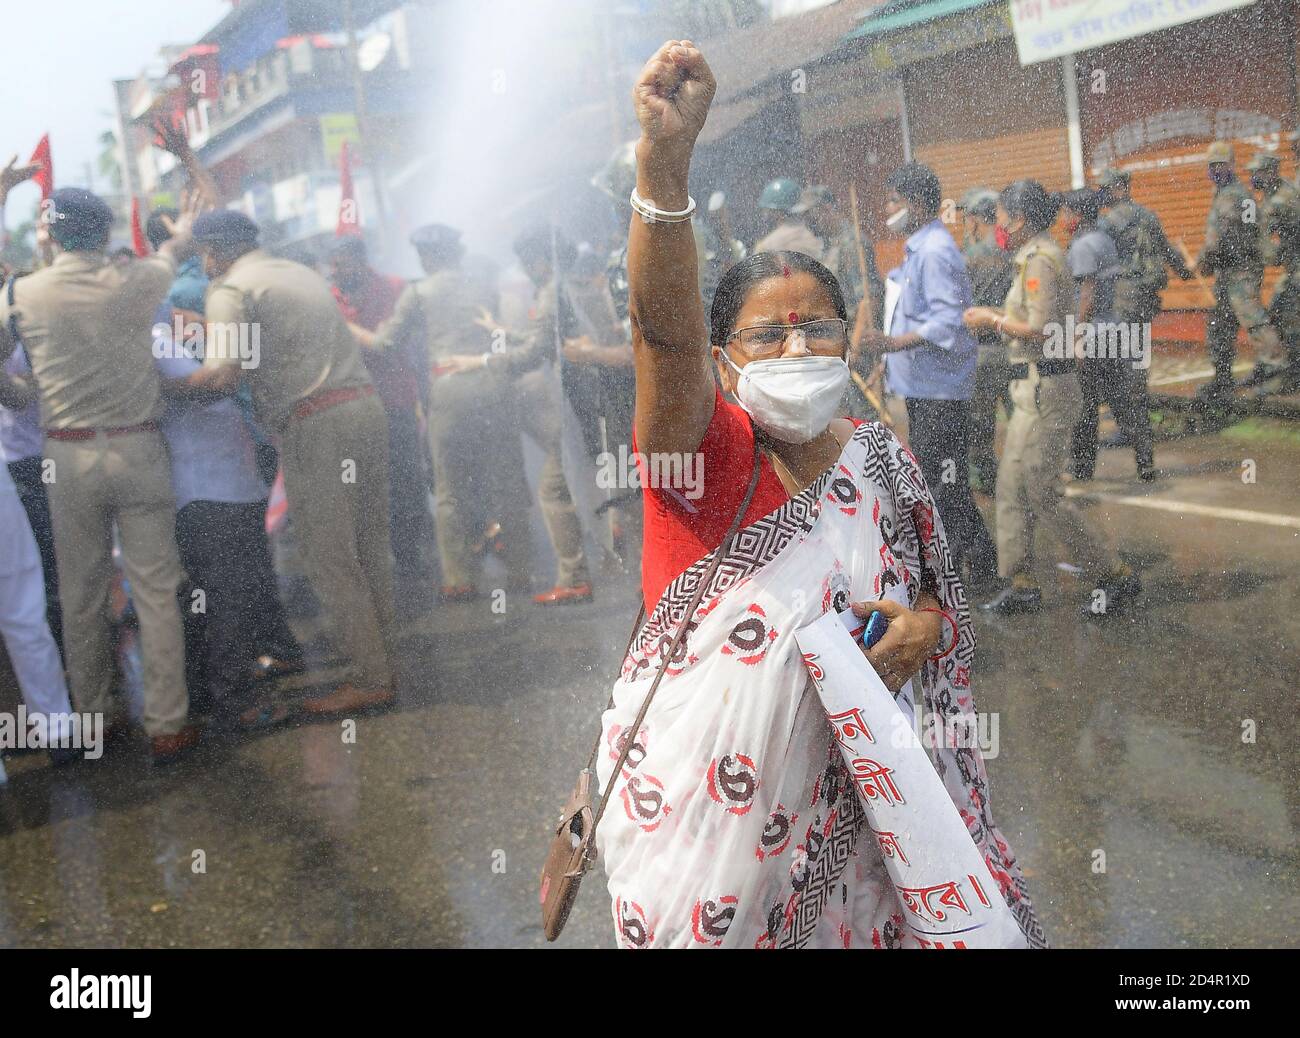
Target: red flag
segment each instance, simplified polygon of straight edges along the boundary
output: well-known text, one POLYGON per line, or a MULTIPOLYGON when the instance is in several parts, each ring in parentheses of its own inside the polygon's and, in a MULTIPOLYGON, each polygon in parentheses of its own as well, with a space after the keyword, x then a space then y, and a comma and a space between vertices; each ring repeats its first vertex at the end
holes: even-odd
POLYGON ((131 203, 131 224, 132 244, 135 254, 143 259, 151 254, 151 250, 143 229, 141 221, 139 199, 133 196, 131 203))
POLYGON ((49 135, 47 134, 42 137, 27 164, 40 163, 41 169, 31 178, 40 186, 43 200, 49 197, 53 189, 53 171, 49 135))
POLYGON ((340 179, 341 193, 338 222, 336 229, 336 237, 358 236, 362 234, 354 192, 349 144, 345 141, 342 145, 340 179))

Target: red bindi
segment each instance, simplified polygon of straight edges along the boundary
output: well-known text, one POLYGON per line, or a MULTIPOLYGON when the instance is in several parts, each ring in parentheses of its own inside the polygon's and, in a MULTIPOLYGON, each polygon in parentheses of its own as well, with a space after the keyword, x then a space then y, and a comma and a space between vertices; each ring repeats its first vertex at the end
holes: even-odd
POLYGON ((792 311, 787 315, 790 324, 798 324, 798 315, 796 311, 792 311))

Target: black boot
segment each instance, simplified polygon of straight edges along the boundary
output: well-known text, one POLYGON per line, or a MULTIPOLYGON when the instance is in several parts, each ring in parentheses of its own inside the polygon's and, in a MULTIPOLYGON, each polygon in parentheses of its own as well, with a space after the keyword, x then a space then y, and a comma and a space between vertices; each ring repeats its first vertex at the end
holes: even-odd
POLYGON ((1011 615, 1038 612, 1042 606, 1041 590, 1036 587, 1018 587, 1013 585, 1004 589, 988 601, 979 606, 982 611, 998 615, 1011 615))

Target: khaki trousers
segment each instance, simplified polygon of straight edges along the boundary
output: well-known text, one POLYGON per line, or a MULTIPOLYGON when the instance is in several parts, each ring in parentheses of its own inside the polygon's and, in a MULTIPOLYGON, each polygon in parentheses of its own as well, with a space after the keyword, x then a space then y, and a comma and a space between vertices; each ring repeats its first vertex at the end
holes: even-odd
POLYGON ((302 555, 304 572, 323 603, 337 643, 352 661, 348 681, 364 690, 392 687, 391 657, 394 622, 393 579, 389 532, 388 419, 376 394, 329 407, 303 418, 291 417, 281 437, 281 457, 286 493, 302 555))
POLYGON ((144 701, 143 727, 150 736, 175 734, 185 726, 188 712, 183 633, 177 591, 183 578, 174 535, 175 511, 168 454, 159 431, 142 431, 108 437, 101 433, 86 441, 45 440, 44 456, 54 464, 53 481, 48 488, 65 631, 65 647, 71 696, 78 712, 108 713, 114 670, 109 598, 112 575, 112 529, 116 523, 132 601, 139 619, 144 701))
POLYGON ((1061 493, 1060 479, 1069 455, 1071 432, 1081 412, 1081 390, 1073 373, 1042 378, 1031 363, 1028 378, 1011 381, 1012 414, 998 471, 995 500, 999 573, 1003 578, 1025 577, 1036 585, 1034 535, 1040 521, 1059 537, 1072 561, 1090 576, 1111 574, 1119 564, 1116 556, 1091 534, 1079 509, 1061 493))
POLYGON ((428 427, 433 468, 437 538, 443 584, 453 588, 476 585, 481 575, 481 561, 472 548, 485 523, 494 519, 501 524, 508 584, 514 589, 526 587, 531 571, 531 532, 529 524, 529 502, 520 438, 503 418, 511 412, 507 390, 493 374, 476 372, 435 379, 431 388, 428 427))
POLYGON ((538 479, 538 497, 548 535, 557 559, 556 585, 570 588, 590 581, 584 550, 581 525, 563 469, 561 413, 565 406, 559 379, 548 366, 526 373, 515 382, 521 428, 546 454, 538 479))

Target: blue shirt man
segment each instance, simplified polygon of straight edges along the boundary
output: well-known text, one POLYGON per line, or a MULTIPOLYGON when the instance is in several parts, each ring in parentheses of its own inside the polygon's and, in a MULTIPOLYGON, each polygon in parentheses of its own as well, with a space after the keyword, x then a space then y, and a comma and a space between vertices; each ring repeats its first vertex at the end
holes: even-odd
POLYGON ((886 316, 891 320, 885 331, 894 339, 914 333, 921 341, 909 348, 892 350, 884 355, 888 389, 905 398, 968 400, 973 396, 977 355, 976 337, 962 324, 962 314, 972 303, 972 288, 963 257, 947 228, 935 217, 908 236, 903 263, 888 274, 886 316), (889 302, 896 293, 898 299, 890 313, 889 302))
POLYGON ((950 234, 937 217, 943 200, 937 176, 925 165, 909 161, 889 176, 886 227, 896 235, 907 235, 903 263, 888 274, 882 332, 864 335, 862 349, 883 354, 888 389, 905 399, 908 418, 907 443, 919 463, 955 552, 958 571, 969 561, 971 588, 979 593, 993 590, 997 577, 996 547, 972 498, 968 473, 970 409, 977 361, 977 340, 963 323, 963 313, 972 304, 972 287, 965 260, 950 234))

